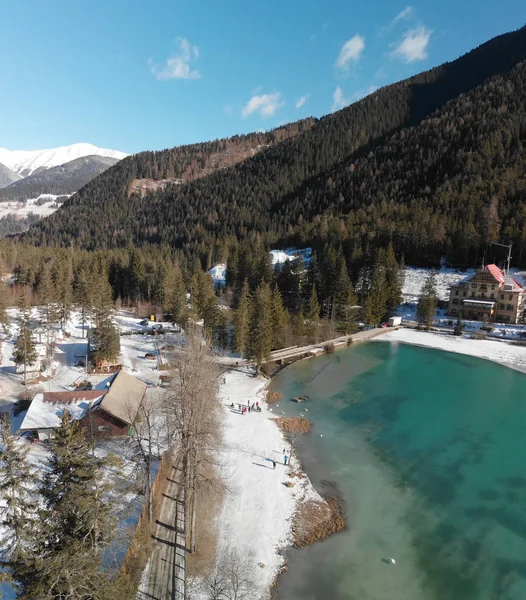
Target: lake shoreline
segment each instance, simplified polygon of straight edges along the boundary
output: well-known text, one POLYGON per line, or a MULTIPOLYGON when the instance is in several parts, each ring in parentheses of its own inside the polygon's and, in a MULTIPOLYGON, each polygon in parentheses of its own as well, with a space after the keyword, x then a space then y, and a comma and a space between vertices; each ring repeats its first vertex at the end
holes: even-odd
POLYGON ((457 337, 449 333, 420 331, 407 328, 403 328, 388 332, 383 336, 370 340, 376 343, 394 342, 460 354, 490 361, 526 374, 526 346, 515 346, 508 342, 488 339, 477 340, 465 335, 457 337))

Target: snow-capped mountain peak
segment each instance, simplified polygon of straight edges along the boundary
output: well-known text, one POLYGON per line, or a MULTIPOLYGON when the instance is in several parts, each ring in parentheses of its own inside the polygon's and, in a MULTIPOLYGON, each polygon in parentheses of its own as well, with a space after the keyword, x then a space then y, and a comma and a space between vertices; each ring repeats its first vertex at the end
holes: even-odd
POLYGON ((73 160, 87 156, 95 155, 114 158, 119 160, 127 156, 124 152, 113 150, 100 148, 88 143, 77 143, 72 145, 51 149, 32 151, 27 151, 21 150, 11 151, 0 147, 0 163, 4 165, 21 176, 26 177, 32 174, 38 169, 46 169, 64 164, 73 160))

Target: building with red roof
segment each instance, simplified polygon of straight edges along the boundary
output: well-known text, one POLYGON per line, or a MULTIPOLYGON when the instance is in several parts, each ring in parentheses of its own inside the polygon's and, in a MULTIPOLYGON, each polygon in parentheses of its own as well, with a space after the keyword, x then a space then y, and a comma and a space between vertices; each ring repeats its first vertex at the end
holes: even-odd
POLYGON ((466 319, 493 322, 516 324, 524 321, 526 291, 522 283, 511 276, 505 274, 496 264, 491 264, 484 267, 473 276, 451 286, 448 312, 449 316, 460 316, 466 319))

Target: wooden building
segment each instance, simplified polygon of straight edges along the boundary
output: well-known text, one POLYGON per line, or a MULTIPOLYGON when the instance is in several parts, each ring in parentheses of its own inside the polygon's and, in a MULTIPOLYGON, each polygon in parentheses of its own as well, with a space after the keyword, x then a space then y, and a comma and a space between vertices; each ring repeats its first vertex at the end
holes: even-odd
POLYGON ((20 428, 20 432, 31 432, 34 439, 43 440, 49 439, 53 434, 53 429, 60 425, 62 414, 67 410, 82 426, 91 439, 99 439, 109 437, 124 437, 128 435, 141 405, 145 400, 147 385, 124 371, 120 371, 107 382, 103 389, 60 392, 47 392, 36 394, 28 410, 20 428))

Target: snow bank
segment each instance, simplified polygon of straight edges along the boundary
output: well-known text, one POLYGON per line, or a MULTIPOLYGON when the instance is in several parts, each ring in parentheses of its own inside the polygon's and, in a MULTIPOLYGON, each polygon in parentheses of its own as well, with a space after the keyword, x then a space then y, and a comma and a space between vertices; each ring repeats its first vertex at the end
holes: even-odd
POLYGON ((294 486, 289 488, 282 484, 289 480, 289 466, 283 466, 283 448, 290 457, 290 447, 284 440, 283 434, 272 420, 273 410, 264 408, 261 413, 253 412, 242 415, 238 410, 238 404, 246 405, 258 401, 263 407, 267 380, 253 377, 247 369, 227 372, 220 391, 223 412, 225 449, 221 461, 221 470, 229 488, 221 511, 217 518, 218 536, 217 562, 233 552, 247 561, 248 569, 247 575, 255 583, 254 598, 263 599, 269 597, 271 587, 284 561, 279 551, 292 543, 291 522, 298 502, 305 498, 321 499, 306 477, 303 481, 294 480, 294 486), (272 459, 277 461, 276 469, 272 468, 272 459), (230 408, 232 402, 235 406, 234 410, 230 408))
POLYGON ((427 347, 467 355, 492 361, 526 373, 526 347, 512 345, 505 342, 486 340, 476 340, 463 336, 458 337, 448 333, 440 333, 422 332, 410 329, 399 329, 374 338, 373 342, 398 342, 427 347))

